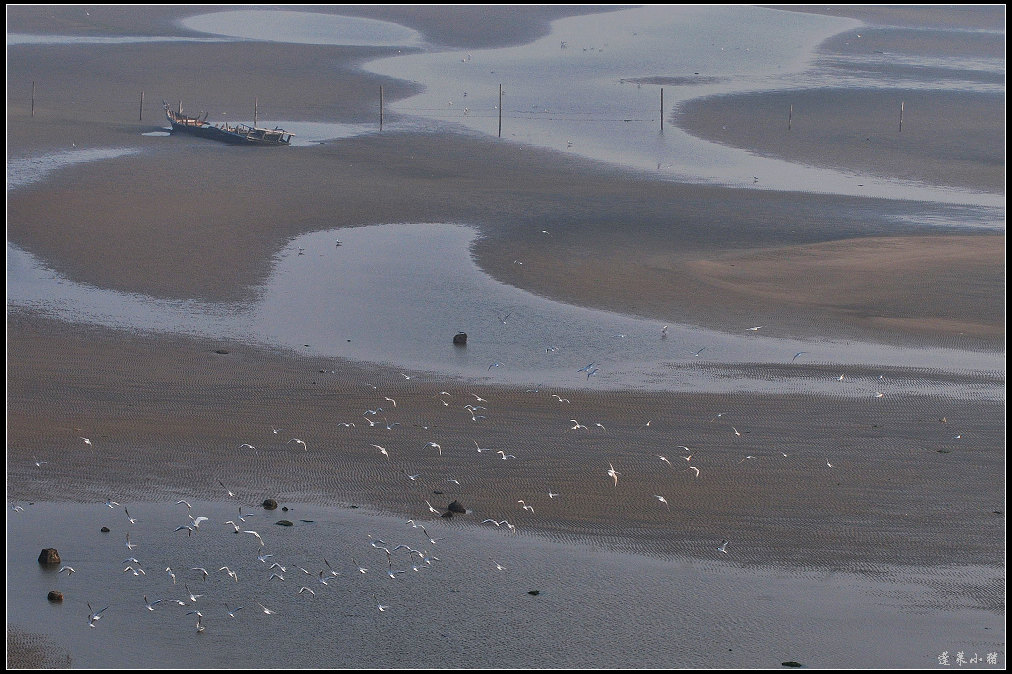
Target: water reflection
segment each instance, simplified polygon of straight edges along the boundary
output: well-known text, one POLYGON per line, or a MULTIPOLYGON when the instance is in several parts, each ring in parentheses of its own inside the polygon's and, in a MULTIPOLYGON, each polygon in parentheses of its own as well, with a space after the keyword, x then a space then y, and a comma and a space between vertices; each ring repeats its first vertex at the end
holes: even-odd
POLYGON ((8 243, 8 307, 25 307, 66 320, 133 329, 255 342, 304 354, 383 364, 402 369, 511 385, 663 390, 784 392, 801 386, 805 391, 869 397, 882 387, 868 368, 918 368, 967 377, 965 381, 892 378, 889 391, 928 393, 944 390, 946 395, 994 399, 1003 395, 1004 358, 998 354, 939 349, 913 349, 867 343, 780 339, 752 333, 728 334, 672 322, 663 336, 658 322, 556 302, 498 282, 480 270, 468 254, 476 230, 462 225, 432 223, 383 225, 317 232, 296 238, 277 255, 273 274, 249 306, 158 299, 70 282, 42 266, 32 256, 8 243), (849 373, 845 385, 825 373, 817 377, 803 368, 784 367, 798 351, 806 352, 805 365, 849 366, 866 374, 849 373), (451 338, 460 330, 469 334, 466 348, 453 346, 451 338), (599 370, 592 378, 579 370, 592 361, 599 370))
POLYGON ((394 23, 379 20, 314 12, 258 9, 254 10, 236 10, 198 15, 182 20, 181 25, 191 30, 228 36, 236 38, 304 44, 345 45, 354 46, 419 46, 423 42, 416 31, 394 23))

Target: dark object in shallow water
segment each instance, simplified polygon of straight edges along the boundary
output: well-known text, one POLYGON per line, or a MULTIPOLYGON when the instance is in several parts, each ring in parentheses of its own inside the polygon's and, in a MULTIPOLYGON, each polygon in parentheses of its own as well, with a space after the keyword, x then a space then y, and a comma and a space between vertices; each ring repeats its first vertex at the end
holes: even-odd
POLYGON ((287 526, 289 527, 294 526, 293 522, 286 520, 282 519, 284 520, 280 520, 275 523, 277 525, 283 526, 287 526))
POLYGON ((111 530, 106 526, 104 526, 99 530, 104 533, 109 533, 111 530))
POLYGON ((787 661, 782 663, 782 666, 789 667, 802 667, 802 666, 799 662, 793 661, 787 661))
POLYGON ((230 352, 226 349, 219 349, 215 350, 216 355, 217 354, 225 355, 229 353, 230 352))
POLYGON ((278 505, 276 500, 272 498, 266 498, 262 503, 262 507, 267 510, 273 510, 277 509, 278 505))
POLYGON ((458 332, 453 338, 453 344, 459 346, 466 345, 467 341, 467 334, 464 332, 458 332))
POLYGON ((55 548, 44 548, 40 553, 38 560, 39 564, 47 565, 58 564, 62 562, 58 552, 55 548))
POLYGON ((62 592, 56 590, 52 590, 47 594, 47 599, 52 602, 63 602, 64 596, 62 592))
POLYGON ((455 500, 449 504, 448 509, 450 511, 457 514, 466 514, 466 509, 456 500, 455 500))
POLYGON ((443 518, 452 518, 454 514, 453 512, 448 510, 440 516, 443 518))
POLYGON ((293 134, 277 127, 269 129, 243 124, 230 125, 226 123, 214 124, 206 121, 207 113, 194 117, 182 114, 181 109, 177 112, 170 109, 169 105, 163 100, 163 105, 166 117, 170 124, 172 133, 185 133, 208 139, 226 143, 231 145, 284 146, 290 145, 293 134))
POLYGON ((440 495, 444 494, 444 492, 440 490, 433 490, 433 494, 440 495))
POLYGON ((527 592, 529 593, 527 594, 534 596, 536 596, 540 594, 540 591, 538 590, 532 590, 527 592))
POLYGON ((281 508, 283 512, 287 512, 289 510, 287 506, 285 506, 281 508))

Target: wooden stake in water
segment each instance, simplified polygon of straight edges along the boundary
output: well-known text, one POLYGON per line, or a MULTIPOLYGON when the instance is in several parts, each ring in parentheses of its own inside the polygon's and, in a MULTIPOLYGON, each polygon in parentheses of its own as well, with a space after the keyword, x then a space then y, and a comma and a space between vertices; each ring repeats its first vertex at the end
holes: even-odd
POLYGON ((791 103, 789 111, 788 129, 789 131, 791 130, 793 111, 793 106, 791 103))
POLYGON ((663 131, 664 119, 664 112, 663 91, 662 87, 660 90, 660 130, 663 131))
POLYGON ((35 81, 32 82, 31 106, 31 116, 34 117, 35 101, 35 90, 36 88, 35 81))
POLYGON ((258 124, 258 97, 255 97, 254 116, 254 128, 256 128, 258 124))
POLYGON ((904 103, 902 100, 901 103, 900 109, 899 130, 900 134, 902 131, 903 118, 904 108, 904 103))
POLYGON ((139 121, 142 121, 143 117, 144 92, 142 91, 140 95, 139 114, 139 121))
POLYGON ((383 86, 381 84, 380 89, 380 100, 379 123, 379 127, 381 131, 383 127, 384 97, 383 86))
POLYGON ((500 82, 499 89, 499 128, 498 135, 501 139, 502 119, 502 85, 500 82))

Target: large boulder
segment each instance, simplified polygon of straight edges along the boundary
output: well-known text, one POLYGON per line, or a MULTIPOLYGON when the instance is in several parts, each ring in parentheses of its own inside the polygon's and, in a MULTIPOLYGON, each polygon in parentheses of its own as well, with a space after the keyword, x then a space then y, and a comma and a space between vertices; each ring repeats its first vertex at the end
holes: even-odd
POLYGON ((51 602, 62 602, 64 598, 63 593, 57 590, 52 590, 47 594, 47 599, 51 602))
POLYGON ((61 564, 61 559, 58 551, 54 548, 45 548, 40 553, 38 560, 39 563, 45 565, 61 564))
POLYGON ((262 502, 262 507, 266 510, 274 510, 278 508, 278 504, 276 500, 272 498, 267 498, 262 502))
POLYGON ((458 514, 465 514, 466 510, 456 499, 448 505, 448 511, 458 514))
POLYGON ((466 345, 467 341, 467 334, 464 332, 458 332, 453 338, 453 344, 459 346, 466 345))

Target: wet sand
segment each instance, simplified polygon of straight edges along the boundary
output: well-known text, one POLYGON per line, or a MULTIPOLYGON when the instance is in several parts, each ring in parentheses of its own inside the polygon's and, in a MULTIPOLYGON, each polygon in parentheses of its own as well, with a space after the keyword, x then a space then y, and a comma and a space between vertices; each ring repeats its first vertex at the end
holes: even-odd
MULTIPOLYGON (((424 499, 442 507, 457 498, 474 512, 450 521, 464 533, 487 517, 521 517, 525 529, 564 543, 593 541, 609 549, 673 559, 710 559, 720 538, 734 540, 735 563, 752 570, 816 568, 873 574, 892 564, 935 569, 975 564, 1004 569, 1004 404, 930 395, 875 398, 872 391, 819 397, 801 389, 765 396, 532 391, 463 381, 274 351, 242 343, 161 337, 60 323, 20 310, 8 313, 8 501, 173 502, 178 498, 225 499, 217 480, 240 487, 249 505, 265 499, 340 507, 358 505, 403 518, 427 516, 424 499), (399 426, 368 428, 362 410, 385 405, 389 421, 399 426), (462 407, 484 397, 486 419, 475 422, 462 407), (271 433, 271 424, 306 441, 309 452, 271 433), (700 477, 688 470, 678 445, 689 446, 700 477), (517 456, 507 462, 473 443, 517 456), (622 474, 616 486, 606 474, 609 462, 622 474), (518 497, 535 505, 534 514, 519 509, 518 497), (569 431, 574 417, 590 428, 569 431), (389 447, 389 462, 372 445, 389 447), (653 496, 667 494, 670 511, 653 496)), ((896 217, 941 216, 959 210, 918 204, 655 183, 629 171, 491 140, 399 132, 258 157, 251 177, 248 151, 227 154, 185 138, 171 146, 138 136, 161 122, 136 122, 135 91, 163 91, 244 104, 251 82, 228 76, 241 64, 283 64, 257 86, 279 94, 267 105, 280 118, 361 121, 371 116, 367 92, 383 83, 389 96, 407 95, 411 87, 356 72, 363 52, 313 46, 312 61, 330 60, 347 97, 329 97, 321 75, 291 73, 306 53, 294 45, 204 45, 92 48, 88 69, 56 47, 11 50, 8 83, 8 140, 10 157, 68 147, 144 146, 157 152, 81 166, 8 194, 8 238, 75 280, 163 297, 244 300, 257 291, 274 255, 291 236, 317 229, 391 222, 466 222, 484 235, 473 251, 479 264, 500 280, 564 301, 734 331, 757 315, 775 316, 786 334, 870 337, 886 341, 1004 350, 1004 233, 896 223, 896 217), (178 76, 180 64, 192 54, 215 65, 196 86, 178 76), (34 78, 48 83, 33 120, 23 93, 34 78), (126 48, 135 72, 111 77, 126 48)), ((65 8, 49 8, 61 31, 133 34, 179 8, 134 8, 89 29, 65 8)), ((940 584, 958 606, 1003 615, 1005 594, 983 573, 940 584)), ((975 159, 960 174, 968 185, 990 190, 995 169, 985 139, 974 136, 975 159)), ((8 666, 40 666, 37 639, 8 635, 8 666)), ((499 44, 497 35, 456 32, 446 44, 499 44)), ((41 29, 14 9, 8 31, 41 29)), ((526 22, 506 42, 539 34, 545 24, 526 22)), ((429 27, 421 9, 398 15, 408 26, 429 27)), ((742 363, 726 372, 763 376, 761 369, 742 363)), ((849 166, 859 150, 840 146, 836 156, 849 166)), ((812 378, 838 375, 812 366, 812 378)), ((838 652, 825 662, 847 664, 838 652)))

